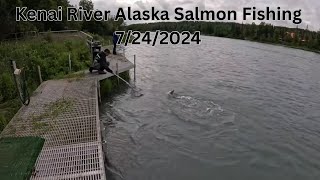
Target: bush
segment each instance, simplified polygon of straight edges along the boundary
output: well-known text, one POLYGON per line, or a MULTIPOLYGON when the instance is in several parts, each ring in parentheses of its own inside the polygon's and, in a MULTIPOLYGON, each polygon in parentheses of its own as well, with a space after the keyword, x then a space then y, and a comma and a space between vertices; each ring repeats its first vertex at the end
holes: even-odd
MULTIPOLYGON (((64 41, 52 41, 50 33, 49 33, 43 38, 37 38, 32 40, 18 41, 18 43, 14 42, 4 42, 0 44, 0 65, 1 69, 0 74, 0 112, 5 112, 5 114, 2 113, 1 121, 2 125, 7 123, 5 120, 10 120, 18 108, 13 103, 11 111, 2 111, 3 109, 11 106, 1 106, 2 104, 17 98, 15 83, 12 74, 12 69, 10 66, 9 60, 15 60, 18 68, 24 68, 26 72, 27 84, 30 94, 39 84, 39 80, 37 66, 41 66, 42 78, 44 80, 52 79, 58 76, 63 76, 69 74, 69 54, 71 55, 72 65, 72 71, 79 71, 87 68, 87 65, 90 64, 90 50, 86 45, 85 41, 79 39, 64 41)), ((16 103, 20 106, 19 101, 13 101, 16 103)), ((0 132, 2 129, 0 126, 0 132)))
POLYGON ((48 42, 52 42, 53 41, 52 34, 49 32, 50 33, 46 33, 46 36, 45 34, 44 39, 48 42))
MULTIPOLYGON (((113 93, 116 87, 118 87, 118 81, 117 77, 113 76, 112 77, 101 81, 100 83, 100 87, 101 95, 104 96, 113 93)), ((129 71, 125 71, 127 72, 120 73, 119 76, 128 81, 130 80, 130 76, 129 71)), ((124 85, 125 84, 124 82, 120 80, 119 83, 120 85, 124 85)))
POLYGON ((7 122, 3 114, 0 113, 0 130, 1 132, 3 128, 4 130, 5 125, 6 127, 7 122))
POLYGON ((16 97, 16 91, 14 81, 12 77, 7 73, 0 75, 0 94, 2 98, 2 102, 4 102, 8 100, 12 99, 16 97))

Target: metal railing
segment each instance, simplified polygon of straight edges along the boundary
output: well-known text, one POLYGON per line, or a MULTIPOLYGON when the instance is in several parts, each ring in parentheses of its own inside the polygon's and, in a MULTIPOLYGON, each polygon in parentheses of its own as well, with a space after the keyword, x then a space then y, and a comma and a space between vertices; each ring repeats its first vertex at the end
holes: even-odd
POLYGON ((24 32, 12 33, 0 35, 0 40, 3 41, 8 41, 17 40, 15 41, 19 40, 24 39, 28 37, 33 37, 37 36, 37 32, 35 31, 26 31, 28 32, 24 32))
POLYGON ((35 31, 21 32, 16 33, 4 34, 0 38, 1 41, 16 41, 25 39, 29 37, 35 37, 48 34, 55 34, 74 35, 79 37, 84 38, 88 41, 92 42, 94 37, 89 34, 82 31, 74 30, 62 30, 60 31, 55 31, 39 32, 35 31))

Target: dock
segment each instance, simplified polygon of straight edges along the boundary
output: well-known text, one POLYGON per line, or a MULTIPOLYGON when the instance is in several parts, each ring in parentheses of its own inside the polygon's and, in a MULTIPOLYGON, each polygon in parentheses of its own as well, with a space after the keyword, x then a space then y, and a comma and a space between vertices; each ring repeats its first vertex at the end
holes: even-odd
MULTIPOLYGON (((13 137, 36 136, 41 137, 45 139, 45 143, 40 154, 37 159, 31 179, 34 180, 79 179, 106 180, 104 160, 104 154, 102 148, 101 126, 99 116, 99 82, 114 75, 109 73, 105 74, 92 73, 86 72, 84 77, 79 78, 44 81, 31 96, 30 104, 21 108, 2 132, 0 137, 13 137)), ((131 69, 135 66, 123 56, 119 55, 111 55, 107 58, 110 60, 110 67, 114 72, 121 73, 131 69)))

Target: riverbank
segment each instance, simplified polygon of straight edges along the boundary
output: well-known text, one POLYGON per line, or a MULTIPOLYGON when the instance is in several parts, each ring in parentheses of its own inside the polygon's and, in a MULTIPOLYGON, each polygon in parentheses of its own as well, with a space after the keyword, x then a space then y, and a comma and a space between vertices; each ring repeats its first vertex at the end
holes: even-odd
POLYGON ((18 41, 4 42, 0 43, 0 65, 3 69, 0 73, 0 132, 6 125, 17 111, 21 105, 21 104, 17 98, 18 95, 12 74, 12 68, 10 64, 10 60, 14 60, 19 68, 23 67, 26 71, 26 81, 30 95, 39 86, 40 82, 38 72, 38 65, 42 71, 42 80, 45 81, 50 79, 54 79, 58 77, 62 77, 74 72, 87 68, 90 63, 90 52, 83 39, 74 37, 70 38, 61 38, 58 40, 54 38, 49 34, 48 35, 31 39, 27 39, 18 41), (71 72, 69 68, 69 55, 71 60, 71 72))
POLYGON ((287 43, 283 42, 284 43, 279 43, 264 41, 260 41, 252 39, 246 38, 241 38, 227 37, 227 36, 225 37, 217 36, 210 34, 202 34, 205 36, 213 37, 224 38, 238 40, 248 41, 251 42, 255 42, 263 44, 267 44, 277 46, 285 47, 289 48, 302 50, 310 52, 314 52, 315 53, 320 54, 320 50, 314 49, 309 48, 304 46, 297 46, 291 45, 287 43))
MULTIPOLYGON (((40 82, 38 74, 38 65, 42 71, 42 81, 53 79, 59 79, 77 77, 84 75, 82 74, 72 74, 75 72, 82 70, 87 70, 91 63, 91 59, 90 50, 87 46, 84 38, 76 32, 70 31, 72 32, 54 33, 49 32, 33 37, 26 37, 17 41, 12 41, 0 42, 0 65, 3 69, 0 73, 0 132, 1 132, 21 106, 21 104, 17 95, 17 91, 15 86, 10 63, 10 60, 14 60, 19 68, 25 68, 27 75, 27 80, 28 91, 32 94, 35 89, 39 86, 40 82), (71 61, 71 68, 70 70, 69 57, 71 61)), ((98 35, 91 34, 94 40, 100 41, 104 45, 109 45, 113 37, 108 36, 102 37, 98 35)))
POLYGON ((250 39, 243 39, 233 38, 229 38, 231 39, 246 40, 244 41, 256 42, 264 44, 268 44, 276 46, 286 47, 289 48, 302 50, 310 52, 314 52, 315 53, 320 54, 320 51, 315 49, 307 48, 309 47, 300 46, 296 46, 285 43, 277 43, 262 41, 258 41, 250 39))
MULTIPOLYGON (((104 164, 104 157, 102 149, 101 130, 99 116, 99 104, 101 97, 116 90, 122 82, 118 82, 117 78, 112 74, 109 73, 101 75, 96 72, 90 74, 88 70, 68 77, 73 77, 45 81, 36 89, 33 95, 28 106, 21 107, 0 135, 0 138, 15 137, 24 137, 33 136, 45 139, 44 145, 36 162, 31 179, 41 179, 49 177, 53 179, 83 178, 106 179, 104 164)), ((109 57, 110 67, 124 79, 129 80, 129 71, 134 65, 123 56, 119 55, 113 55, 109 57), (117 70, 114 69, 117 65, 117 70)))
POLYGON ((286 47, 291 47, 314 52, 319 53, 320 49, 320 31, 317 32, 306 29, 284 27, 276 26, 262 22, 259 24, 251 23, 253 24, 243 24, 231 22, 205 22, 197 21, 193 22, 189 21, 184 21, 182 22, 162 22, 142 24, 132 24, 127 26, 127 30, 143 31, 154 31, 158 30, 167 31, 178 31, 180 32, 185 31, 189 31, 192 33, 195 31, 200 31, 204 35, 214 36, 219 37, 223 37, 235 39, 245 39, 263 43, 268 43, 280 45, 286 45, 286 47))

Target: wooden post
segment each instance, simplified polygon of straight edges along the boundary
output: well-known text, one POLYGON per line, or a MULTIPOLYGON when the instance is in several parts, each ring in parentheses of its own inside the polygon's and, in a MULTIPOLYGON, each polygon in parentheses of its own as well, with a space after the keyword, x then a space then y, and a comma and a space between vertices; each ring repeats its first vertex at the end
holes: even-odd
POLYGON ((12 60, 13 70, 16 70, 17 69, 16 64, 16 63, 17 62, 13 61, 12 60))
POLYGON ((43 81, 41 73, 41 69, 40 66, 37 66, 38 70, 38 74, 40 83, 40 85, 43 81))
POLYGON ((116 70, 117 78, 118 88, 119 86, 119 76, 118 78, 119 74, 118 69, 119 71, 118 66, 118 61, 116 64, 116 70))
POLYGON ((101 97, 100 83, 100 81, 97 82, 98 87, 97 85, 98 97, 98 102, 101 103, 102 102, 101 97))
POLYGON ((71 66, 71 56, 69 52, 69 71, 70 73, 72 69, 71 66))
POLYGON ((134 55, 134 82, 136 82, 136 55, 134 55))

